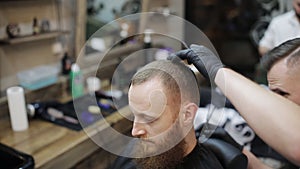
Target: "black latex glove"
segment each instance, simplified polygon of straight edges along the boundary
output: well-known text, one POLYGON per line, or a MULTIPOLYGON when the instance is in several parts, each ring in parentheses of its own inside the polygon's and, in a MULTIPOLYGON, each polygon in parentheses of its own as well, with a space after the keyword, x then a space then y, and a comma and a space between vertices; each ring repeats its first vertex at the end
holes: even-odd
POLYGON ((193 64, 197 69, 204 77, 209 78, 214 81, 217 72, 219 69, 223 67, 223 65, 219 58, 207 48, 201 45, 202 46, 192 44, 189 49, 182 50, 177 52, 168 59, 173 59, 174 55, 175 55, 182 59, 182 60, 186 59, 189 64, 193 64))

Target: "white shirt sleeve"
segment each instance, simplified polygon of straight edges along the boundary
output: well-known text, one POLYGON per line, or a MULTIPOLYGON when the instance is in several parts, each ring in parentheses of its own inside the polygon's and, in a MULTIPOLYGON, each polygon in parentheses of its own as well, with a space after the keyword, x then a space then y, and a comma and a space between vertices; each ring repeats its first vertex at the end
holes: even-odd
POLYGON ((273 49, 275 46, 275 39, 274 39, 276 32, 275 33, 276 28, 274 23, 275 22, 271 21, 267 29, 264 34, 263 38, 260 40, 259 45, 260 47, 264 47, 269 49, 273 49))

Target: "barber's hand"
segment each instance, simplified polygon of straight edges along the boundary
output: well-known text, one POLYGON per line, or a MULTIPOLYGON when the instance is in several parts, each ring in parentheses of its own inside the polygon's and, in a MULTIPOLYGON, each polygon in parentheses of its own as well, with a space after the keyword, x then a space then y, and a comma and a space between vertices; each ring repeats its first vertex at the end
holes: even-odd
POLYGON ((214 80, 217 72, 219 69, 223 67, 223 65, 219 58, 207 48, 201 45, 202 46, 192 44, 189 49, 182 50, 175 53, 175 55, 182 59, 182 60, 186 59, 187 60, 189 64, 193 64, 203 76, 207 78, 211 78, 211 80, 214 80))

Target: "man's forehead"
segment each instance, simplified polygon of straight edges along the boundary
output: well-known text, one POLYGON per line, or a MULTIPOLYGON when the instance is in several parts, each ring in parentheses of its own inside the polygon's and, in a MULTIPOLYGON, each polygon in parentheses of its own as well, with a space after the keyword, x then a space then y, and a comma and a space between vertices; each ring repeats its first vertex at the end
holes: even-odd
POLYGON ((144 88, 142 85, 134 85, 136 86, 131 86, 131 88, 129 94, 129 103, 130 107, 134 112, 139 113, 149 114, 150 113, 160 114, 164 111, 167 104, 167 96, 165 92, 160 87, 154 86, 149 86, 144 88))
POLYGON ((297 79, 299 79, 300 73, 300 65, 289 65, 286 57, 283 59, 275 63, 270 70, 267 76, 269 85, 271 88, 282 87, 287 87, 285 86, 291 83, 298 83, 294 80, 297 79))
POLYGON ((146 97, 142 100, 134 101, 136 100, 131 100, 132 102, 131 107, 135 110, 139 112, 143 112, 146 111, 151 112, 161 110, 166 106, 167 102, 167 98, 165 94, 160 90, 154 90, 150 92, 148 96, 144 96, 146 97), (137 106, 140 105, 142 106, 137 106))
POLYGON ((288 68, 287 58, 284 58, 280 60, 275 63, 274 64, 269 71, 268 74, 273 74, 271 75, 275 74, 274 75, 281 73, 280 74, 284 73, 285 74, 287 72, 288 68))

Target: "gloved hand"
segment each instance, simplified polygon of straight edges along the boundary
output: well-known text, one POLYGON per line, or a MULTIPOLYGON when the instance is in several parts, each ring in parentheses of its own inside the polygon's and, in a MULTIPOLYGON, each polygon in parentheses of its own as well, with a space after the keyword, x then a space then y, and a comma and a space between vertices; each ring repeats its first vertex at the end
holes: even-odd
POLYGON ((211 78, 211 80, 214 80, 217 72, 219 69, 223 67, 223 65, 219 58, 207 48, 201 45, 202 46, 192 44, 189 49, 182 50, 175 53, 171 58, 169 57, 169 59, 173 59, 172 58, 175 55, 182 59, 182 60, 186 59, 187 60, 189 64, 193 64, 203 76, 207 78, 211 78))

